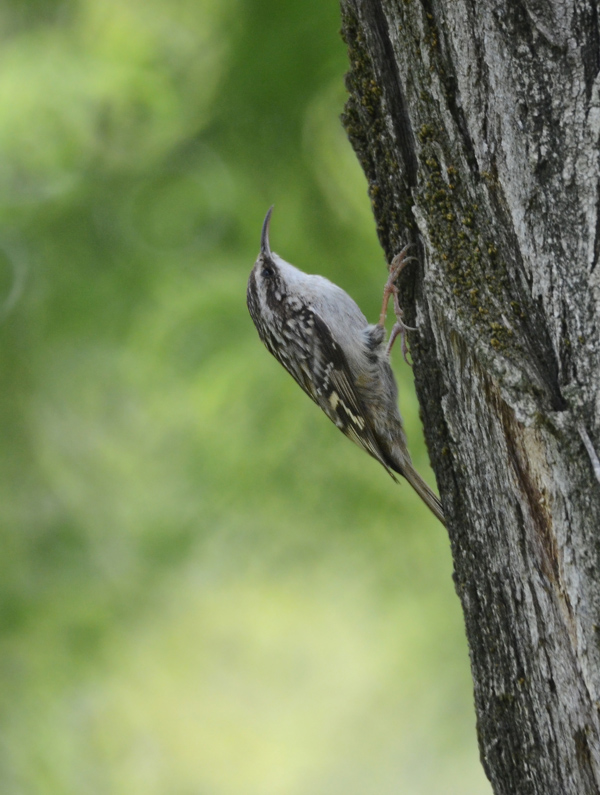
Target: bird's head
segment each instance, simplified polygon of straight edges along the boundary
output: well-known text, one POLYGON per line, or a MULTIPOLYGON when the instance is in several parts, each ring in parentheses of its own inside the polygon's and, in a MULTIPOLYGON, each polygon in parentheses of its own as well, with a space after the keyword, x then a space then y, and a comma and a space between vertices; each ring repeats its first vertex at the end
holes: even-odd
POLYGON ((295 289, 307 278, 305 274, 270 250, 269 233, 270 223, 273 207, 270 207, 263 222, 259 254, 249 277, 247 289, 247 302, 250 313, 263 341, 265 336, 264 327, 280 327, 282 316, 282 304, 293 299, 295 289))

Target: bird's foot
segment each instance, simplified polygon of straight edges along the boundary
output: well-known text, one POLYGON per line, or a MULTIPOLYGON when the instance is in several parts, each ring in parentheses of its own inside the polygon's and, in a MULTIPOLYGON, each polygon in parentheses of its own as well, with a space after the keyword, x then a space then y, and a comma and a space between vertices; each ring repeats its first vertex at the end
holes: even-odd
POLYGON ((389 276, 384 288, 382 308, 379 321, 379 326, 384 326, 389 300, 392 295, 394 296, 394 312, 396 317, 396 321, 392 329, 385 353, 389 356, 394 343, 399 335, 401 339, 401 347, 404 359, 409 366, 412 366, 407 357, 408 353, 408 349, 406 333, 409 331, 416 331, 417 329, 406 325, 403 320, 403 311, 399 304, 398 289, 396 285, 396 280, 400 273, 407 264, 412 261, 416 261, 417 257, 407 257, 406 254, 411 245, 406 245, 401 252, 394 257, 389 267, 389 276))

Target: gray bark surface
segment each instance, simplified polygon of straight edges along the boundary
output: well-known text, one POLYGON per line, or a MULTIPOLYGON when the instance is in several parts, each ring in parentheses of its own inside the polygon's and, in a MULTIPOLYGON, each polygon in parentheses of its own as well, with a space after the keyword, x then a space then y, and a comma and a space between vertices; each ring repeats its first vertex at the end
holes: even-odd
POLYGON ((582 795, 600 792, 600 487, 581 434, 600 448, 599 209, 600 41, 596 0, 342 0, 342 30, 351 57, 344 125, 367 176, 380 239, 389 261, 407 241, 415 243, 421 264, 402 273, 401 288, 407 322, 420 330, 411 336, 415 378, 428 446, 448 519, 456 588, 462 603, 470 649, 481 758, 496 793, 582 795))

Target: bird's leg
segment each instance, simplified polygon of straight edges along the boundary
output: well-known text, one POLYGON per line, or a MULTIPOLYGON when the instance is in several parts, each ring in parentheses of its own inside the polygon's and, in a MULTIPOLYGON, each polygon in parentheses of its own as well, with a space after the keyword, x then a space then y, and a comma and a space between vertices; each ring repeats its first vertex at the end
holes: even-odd
POLYGON ((389 299, 392 294, 397 295, 398 290, 395 284, 396 279, 407 262, 415 258, 406 258, 405 256, 409 246, 407 245, 399 254, 394 257, 391 263, 388 267, 389 272, 389 276, 384 288, 382 307, 378 325, 384 326, 388 307, 389 299))
POLYGON ((406 326, 403 321, 403 312, 399 304, 397 292, 394 296, 394 309, 396 321, 392 329, 386 349, 386 354, 389 358, 395 340, 399 336, 401 340, 401 348, 404 360, 410 366, 412 366, 407 357, 408 351, 407 338, 406 331, 416 331, 416 328, 406 326))
POLYGON ((403 322, 403 312, 399 304, 398 289, 395 282, 400 273, 408 262, 416 260, 416 258, 405 256, 410 246, 406 246, 401 252, 394 257, 389 267, 389 276, 384 288, 382 308, 378 325, 384 327, 390 296, 394 295, 394 312, 396 317, 396 321, 392 329, 386 350, 386 354, 389 356, 396 338, 400 336, 401 340, 403 357, 406 362, 411 365, 407 358, 408 350, 406 338, 406 332, 416 330, 415 328, 409 327, 403 322))

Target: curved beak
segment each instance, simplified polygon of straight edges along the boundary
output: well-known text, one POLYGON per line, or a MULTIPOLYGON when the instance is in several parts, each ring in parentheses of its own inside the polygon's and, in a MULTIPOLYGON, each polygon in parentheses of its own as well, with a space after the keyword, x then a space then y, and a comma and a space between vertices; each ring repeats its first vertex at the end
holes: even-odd
POLYGON ((264 220, 261 235, 261 241, 260 254, 264 256, 270 256, 271 253, 269 241, 269 231, 270 221, 274 206, 272 205, 269 209, 264 220))

